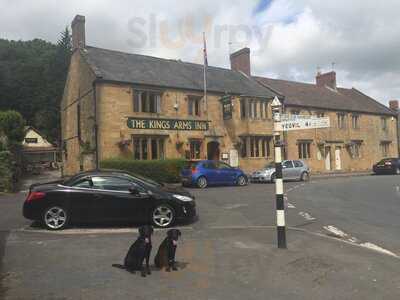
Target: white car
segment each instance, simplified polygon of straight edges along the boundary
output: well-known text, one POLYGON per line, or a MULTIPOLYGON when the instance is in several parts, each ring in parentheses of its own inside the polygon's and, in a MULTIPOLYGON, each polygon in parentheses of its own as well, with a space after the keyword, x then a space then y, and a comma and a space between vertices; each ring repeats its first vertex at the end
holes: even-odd
MULTIPOLYGON (((282 162, 282 171, 284 180, 295 180, 308 181, 310 177, 310 168, 303 161, 299 160, 286 160, 282 162)), ((276 177, 275 163, 270 163, 261 170, 255 171, 250 176, 250 182, 274 182, 276 177)))

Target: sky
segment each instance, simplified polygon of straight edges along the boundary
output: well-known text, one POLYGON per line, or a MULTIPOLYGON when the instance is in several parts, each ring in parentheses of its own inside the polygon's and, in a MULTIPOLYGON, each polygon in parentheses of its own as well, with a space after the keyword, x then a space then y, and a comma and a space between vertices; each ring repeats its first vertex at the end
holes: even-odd
POLYGON ((339 0, 331 1, 309 0, 164 0, 146 1, 126 0, 0 0, 0 38, 19 40, 38 38, 56 42, 61 31, 69 25, 76 14, 86 15, 86 40, 88 45, 129 52, 193 62, 202 63, 203 31, 206 35, 209 65, 230 68, 229 54, 243 47, 250 47, 252 74, 261 76, 314 83, 318 68, 321 72, 336 71, 338 85, 342 87, 355 87, 385 104, 390 100, 400 98, 400 0, 339 0))

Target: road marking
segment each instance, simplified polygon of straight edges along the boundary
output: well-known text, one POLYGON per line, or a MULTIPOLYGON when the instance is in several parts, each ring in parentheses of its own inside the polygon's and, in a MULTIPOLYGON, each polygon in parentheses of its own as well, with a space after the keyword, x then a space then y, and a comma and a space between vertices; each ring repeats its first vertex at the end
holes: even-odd
POLYGON ((385 254, 398 258, 400 258, 397 254, 394 253, 375 244, 368 242, 360 242, 357 238, 353 237, 341 230, 334 226, 330 225, 322 227, 326 230, 332 235, 338 238, 344 239, 345 240, 353 244, 379 252, 385 254))
POLYGON ((288 202, 287 207, 292 209, 296 208, 293 204, 289 203, 288 202))
POLYGON ((337 228, 331 225, 327 225, 329 226, 324 226, 322 227, 330 233, 337 237, 342 238, 347 238, 348 236, 348 234, 337 228))
POLYGON ((361 243, 360 246, 377 251, 388 255, 393 256, 397 258, 399 258, 399 256, 392 252, 388 250, 374 244, 369 242, 365 242, 367 243, 361 243))
POLYGON ((231 210, 232 209, 243 207, 247 207, 250 205, 246 204, 234 204, 230 205, 227 205, 223 208, 231 210))
POLYGON ((309 221, 316 220, 316 218, 312 217, 309 213, 305 212, 299 212, 299 215, 303 217, 304 218, 309 221))

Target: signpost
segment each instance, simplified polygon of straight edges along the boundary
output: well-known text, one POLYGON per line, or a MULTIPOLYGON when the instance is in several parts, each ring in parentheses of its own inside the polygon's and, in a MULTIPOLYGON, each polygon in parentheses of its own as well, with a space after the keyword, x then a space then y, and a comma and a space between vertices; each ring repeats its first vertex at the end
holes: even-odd
POLYGON ((283 249, 287 249, 284 201, 284 191, 282 171, 282 142, 280 138, 280 133, 284 131, 303 130, 321 128, 330 128, 330 122, 328 117, 319 118, 314 116, 308 116, 296 115, 290 116, 281 114, 282 105, 279 99, 275 97, 271 104, 272 112, 273 110, 274 129, 273 133, 274 137, 275 159, 275 171, 276 209, 277 235, 278 248, 283 249))
POLYGON ((330 128, 330 119, 327 117, 304 116, 300 115, 295 115, 291 116, 283 115, 277 125, 277 131, 286 131, 311 129, 322 128, 330 128))

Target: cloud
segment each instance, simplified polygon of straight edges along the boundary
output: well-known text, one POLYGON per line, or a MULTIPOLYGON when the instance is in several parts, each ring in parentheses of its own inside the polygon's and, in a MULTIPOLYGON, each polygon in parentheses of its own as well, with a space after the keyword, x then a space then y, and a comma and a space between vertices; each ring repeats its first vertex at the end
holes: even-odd
POLYGON ((55 1, 51 0, 0 0, 1 11, 0 16, 1 38, 24 39, 41 38, 55 42, 65 26, 69 25, 75 14, 86 15, 86 31, 88 44, 118 50, 202 63, 202 32, 206 31, 209 63, 213 65, 229 67, 229 53, 244 46, 252 48, 252 69, 254 74, 311 82, 313 82, 318 65, 324 71, 330 70, 332 61, 338 74, 338 82, 341 86, 356 87, 385 103, 388 99, 400 98, 399 78, 400 72, 400 18, 396 15, 400 8, 400 2, 396 0, 386 0, 384 5, 377 5, 375 0, 333 1, 301 0, 260 0, 244 1, 236 0, 204 1, 188 0, 184 2, 177 0, 166 1, 92 0, 55 1))

